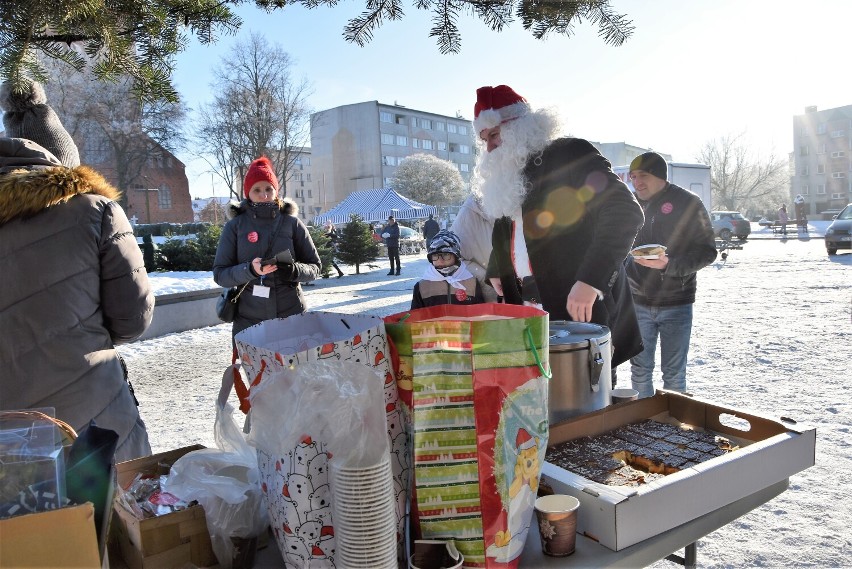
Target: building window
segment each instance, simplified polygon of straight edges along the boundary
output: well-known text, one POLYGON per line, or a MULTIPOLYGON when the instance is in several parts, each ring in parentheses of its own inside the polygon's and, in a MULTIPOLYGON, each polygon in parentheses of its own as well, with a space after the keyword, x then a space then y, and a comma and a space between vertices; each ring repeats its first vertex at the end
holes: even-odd
POLYGON ((807 185, 803 185, 801 189, 801 194, 804 195, 808 195, 809 193, 809 186, 807 185))
POLYGON ((846 135, 844 130, 834 130, 836 131, 831 131, 830 136, 832 138, 840 138, 846 135))
POLYGON ((825 195, 826 191, 825 190, 825 186, 820 184, 816 186, 816 194, 819 195, 825 195))
POLYGON ((443 122, 436 122, 435 125, 436 129, 440 131, 444 131, 445 129, 445 123, 443 122))
POLYGON ((800 167, 800 176, 805 177, 809 176, 809 165, 804 165, 800 167))
POLYGON ((457 125, 452 123, 448 123, 447 126, 447 132, 450 133, 457 133, 458 131, 458 127, 457 125))
POLYGON ((302 160, 301 157, 296 157, 293 162, 294 165, 300 165, 302 164, 302 160))
POLYGON ((309 189, 307 192, 309 198, 312 198, 312 190, 309 189))
POLYGON ((825 165, 823 164, 818 164, 817 167, 817 174, 824 174, 825 172, 825 165))
POLYGON ((422 140, 422 148, 426 150, 431 150, 434 148, 433 141, 427 139, 423 139, 425 140, 422 140))
POLYGON ((447 149, 447 143, 443 141, 438 141, 437 143, 437 147, 439 151, 446 151, 447 149))
POLYGON ((832 158, 840 158, 846 155, 844 151, 835 151, 837 152, 832 152, 831 155, 832 158))
POLYGON ((800 156, 807 156, 809 155, 809 151, 808 146, 805 145, 800 147, 800 156))
POLYGON ((396 144, 399 146, 407 146, 408 144, 408 140, 406 136, 401 135, 397 135, 396 138, 396 144))
POLYGON ((825 134, 826 130, 826 124, 824 123, 820 123, 817 127, 817 134, 825 134))
POLYGON ((467 135, 467 127, 462 125, 458 125, 458 134, 463 135, 467 135))
POLYGON ((418 119, 415 117, 411 117, 411 126, 412 128, 416 128, 418 125, 418 119))
POLYGON ((396 157, 392 156, 383 155, 382 158, 382 162, 384 166, 395 166, 396 164, 396 157))
POLYGON ((429 119, 421 119, 421 128, 428 130, 432 129, 432 121, 429 119))
POLYGON ((391 180, 393 179, 389 177, 385 177, 387 178, 383 178, 383 183, 385 187, 390 187, 392 183, 391 180))
POLYGON ((384 144, 389 145, 393 145, 394 143, 394 135, 386 133, 382 133, 381 136, 381 143, 384 144))
POLYGON ((294 182, 295 181, 300 181, 302 180, 302 176, 301 172, 295 172, 293 175, 294 182))
POLYGON ((459 153, 464 154, 470 154, 470 146, 468 145, 460 144, 459 147, 459 153))
POLYGON ((311 161, 310 157, 306 157, 305 159, 304 157, 304 165, 309 166, 311 165, 311 161))
POLYGON ((395 118, 395 123, 401 125, 405 125, 406 123, 405 116, 403 115, 396 115, 395 118))
POLYGON ((824 143, 823 144, 819 144, 817 148, 817 154, 825 154, 826 152, 826 147, 824 143))
POLYGON ((311 180, 311 173, 306 173, 306 181, 310 182, 311 180))
POLYGON ((394 122, 394 121, 392 113, 385 111, 381 111, 380 114, 380 121, 383 122, 390 123, 394 122))
POLYGON ((833 172, 832 174, 832 178, 836 179, 840 179, 845 178, 845 174, 842 172, 833 172))
POLYGON ((416 149, 419 149, 420 147, 420 140, 416 138, 412 137, 412 147, 416 149))
POLYGON ((164 185, 159 189, 158 196, 158 205, 161 210, 170 209, 172 208, 172 196, 171 191, 169 187, 164 185))
POLYGON ((462 172, 469 172, 469 164, 465 163, 460 163, 459 166, 459 170, 462 172))

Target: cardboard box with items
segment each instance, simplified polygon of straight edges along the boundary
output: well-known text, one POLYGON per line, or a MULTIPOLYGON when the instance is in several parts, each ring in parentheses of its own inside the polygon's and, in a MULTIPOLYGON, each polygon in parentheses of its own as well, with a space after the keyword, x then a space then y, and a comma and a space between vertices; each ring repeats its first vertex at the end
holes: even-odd
POLYGON ((625 403, 551 425, 548 458, 543 466, 541 483, 556 493, 572 495, 581 501, 577 531, 598 541, 607 548, 617 551, 664 532, 786 479, 815 464, 815 429, 798 429, 776 420, 702 401, 678 393, 659 391, 653 397, 625 403), (566 455, 575 451, 586 455, 573 463, 566 455), (587 442, 560 451, 566 441, 587 442), (650 453, 641 449, 653 448, 650 453))

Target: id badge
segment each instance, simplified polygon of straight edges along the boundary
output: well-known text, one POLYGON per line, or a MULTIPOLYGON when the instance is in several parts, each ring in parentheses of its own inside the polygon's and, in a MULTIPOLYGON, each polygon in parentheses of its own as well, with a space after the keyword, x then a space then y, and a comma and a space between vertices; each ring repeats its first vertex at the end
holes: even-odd
POLYGON ((262 285, 255 285, 253 288, 253 296, 265 298, 269 298, 270 294, 270 287, 262 285))

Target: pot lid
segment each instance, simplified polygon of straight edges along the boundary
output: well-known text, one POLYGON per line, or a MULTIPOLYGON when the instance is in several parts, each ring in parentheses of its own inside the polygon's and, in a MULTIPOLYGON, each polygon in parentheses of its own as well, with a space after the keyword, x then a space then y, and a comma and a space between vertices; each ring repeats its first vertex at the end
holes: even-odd
POLYGON ((555 348, 558 350, 572 347, 583 348, 587 348, 589 344, 588 339, 596 339, 600 345, 608 343, 610 336, 610 332, 608 327, 596 324, 556 320, 549 323, 549 341, 551 349, 555 348))

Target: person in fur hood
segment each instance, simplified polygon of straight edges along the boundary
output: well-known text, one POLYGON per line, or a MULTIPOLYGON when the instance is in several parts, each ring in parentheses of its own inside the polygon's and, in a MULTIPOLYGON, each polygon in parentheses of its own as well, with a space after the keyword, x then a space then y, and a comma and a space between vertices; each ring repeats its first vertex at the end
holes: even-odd
POLYGON ((0 409, 7 410, 53 407, 55 416, 80 431, 93 420, 98 427, 115 431, 119 437, 115 461, 123 461, 152 454, 146 429, 114 346, 135 339, 147 329, 153 317, 154 300, 141 253, 126 215, 116 201, 120 193, 99 174, 86 166, 66 167, 46 149, 28 140, 0 137, 0 290, 0 336, 0 409))
POLYGON ((214 261, 213 274, 216 283, 227 288, 238 286, 242 289, 237 305, 237 315, 233 323, 232 336, 250 326, 265 320, 303 313, 307 306, 300 284, 314 281, 320 273, 321 263, 318 253, 306 227, 298 217, 298 205, 291 200, 279 197, 279 183, 269 158, 261 157, 252 162, 246 175, 243 186, 245 199, 238 204, 232 203, 229 208, 231 218, 223 228, 214 261))

